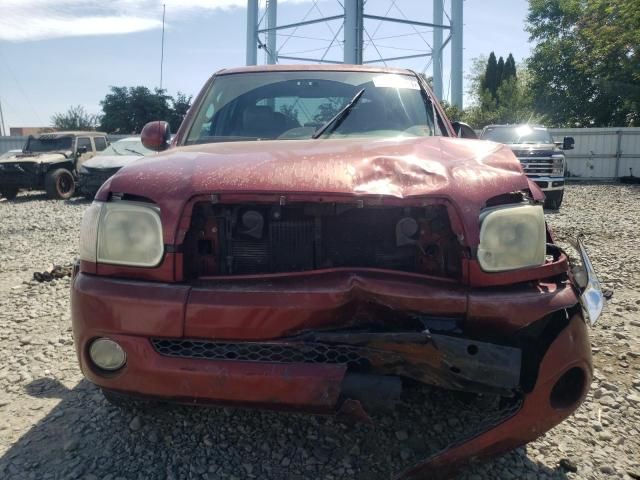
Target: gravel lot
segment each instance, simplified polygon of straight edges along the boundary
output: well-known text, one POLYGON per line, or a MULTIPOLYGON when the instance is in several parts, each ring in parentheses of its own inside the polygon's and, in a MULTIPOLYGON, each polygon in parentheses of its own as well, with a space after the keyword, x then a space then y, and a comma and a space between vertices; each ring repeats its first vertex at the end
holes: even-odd
MULTIPOLYGON (((72 262, 76 254, 79 223, 86 201, 48 201, 40 194, 21 194, 15 202, 0 201, 0 347, 3 353, 0 365, 0 479, 84 478, 89 479, 205 478, 214 479, 388 479, 392 473, 445 444, 466 425, 483 418, 483 407, 461 396, 421 389, 409 390, 403 402, 392 412, 375 417, 375 425, 353 424, 332 418, 221 408, 156 407, 123 412, 105 402, 98 389, 83 380, 76 363, 69 318, 69 277, 42 284, 31 281, 33 272, 72 262)), ((531 479, 640 478, 640 187, 609 185, 569 186, 561 213, 550 213, 549 219, 560 239, 582 232, 604 287, 615 292, 607 311, 592 332, 596 377, 587 401, 574 416, 532 444, 462 473, 460 479, 504 478, 531 479), (577 467, 577 473, 570 472, 567 463, 577 467)))

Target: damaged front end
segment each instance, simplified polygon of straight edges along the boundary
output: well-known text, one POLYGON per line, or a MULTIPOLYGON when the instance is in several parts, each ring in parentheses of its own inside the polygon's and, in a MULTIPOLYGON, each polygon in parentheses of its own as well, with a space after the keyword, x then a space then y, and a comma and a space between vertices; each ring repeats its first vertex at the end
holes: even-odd
MULTIPOLYGON (((536 204, 521 193, 496 198, 483 211, 485 230, 478 229, 475 243, 456 206, 444 198, 311 197, 216 194, 195 196, 182 210, 173 247, 166 249, 156 271, 175 276, 177 283, 161 283, 138 268, 135 280, 123 280, 135 272, 131 267, 85 263, 74 277, 72 304, 76 343, 84 374, 104 389, 191 404, 223 404, 342 414, 367 422, 409 396, 416 385, 441 391, 457 391, 481 400, 480 421, 459 420, 466 428, 439 445, 436 453, 401 472, 398 479, 448 478, 460 465, 504 452, 533 440, 571 414, 585 398, 592 379, 591 352, 581 301, 590 322, 595 322, 603 307, 599 284, 582 243, 577 242, 583 265, 570 268, 568 257, 539 220, 536 204), (488 217, 500 233, 505 217, 521 219, 533 214, 532 229, 520 228, 527 238, 537 235, 544 248, 533 255, 520 255, 516 247, 500 248, 499 240, 513 243, 513 235, 487 233, 488 217), (120 372, 104 374, 92 366, 88 351, 96 336, 107 336, 126 352, 127 363, 120 372), (503 254, 510 248, 525 265, 540 256, 542 264, 519 269, 503 254), (505 264, 512 270, 486 271, 505 264)), ((123 205, 134 202, 125 196, 115 200, 123 205)), ((138 202, 136 209, 149 208, 138 202)))
MULTIPOLYGON (((224 295, 232 283, 236 292, 258 299, 246 314, 245 332, 237 325, 230 330, 214 329, 204 318, 187 320, 184 339, 153 338, 154 350, 164 356, 219 361, 330 365, 340 368, 340 375, 327 382, 324 401, 317 405, 369 421, 369 413, 379 408, 391 408, 401 395, 403 383, 411 382, 499 399, 494 409, 479 423, 427 460, 403 473, 401 478, 434 478, 447 475, 463 463, 502 452, 532 440, 568 416, 584 400, 591 378, 590 348, 579 301, 593 324, 603 308, 599 284, 582 243, 577 242, 583 265, 569 272, 567 255, 548 238, 543 265, 527 270, 494 273, 493 283, 483 287, 483 280, 491 277, 474 258, 487 250, 469 249, 455 209, 445 201, 424 200, 393 205, 378 203, 287 203, 283 196, 277 204, 228 204, 216 195, 206 202, 193 200, 189 228, 184 230, 184 276, 206 297, 211 288, 224 295), (276 331, 270 330, 278 308, 261 308, 274 302, 273 294, 287 296, 290 321, 276 331), (249 329, 265 337, 236 341, 212 341, 199 338, 243 337, 249 329), (263 274, 270 278, 269 288, 257 279, 263 274), (294 289, 288 281, 292 276, 300 282, 294 289), (304 298, 298 306, 296 293, 304 298)), ((524 195, 511 195, 508 200, 521 199, 515 207, 529 205, 524 195)), ((271 399, 276 405, 284 399, 271 399)))

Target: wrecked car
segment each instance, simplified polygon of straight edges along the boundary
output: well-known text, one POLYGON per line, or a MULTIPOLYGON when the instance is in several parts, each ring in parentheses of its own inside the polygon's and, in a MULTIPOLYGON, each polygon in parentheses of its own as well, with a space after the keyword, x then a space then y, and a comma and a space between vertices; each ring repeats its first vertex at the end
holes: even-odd
POLYGON ((459 138, 427 85, 412 71, 364 66, 278 66, 225 69, 207 81, 172 142, 167 122, 149 122, 142 131, 143 145, 163 153, 131 163, 106 181, 83 216, 80 238, 80 255, 73 274, 71 302, 74 339, 82 372, 115 404, 133 397, 192 404, 237 405, 368 417, 371 401, 401 395, 404 383, 500 397, 501 410, 487 415, 483 427, 397 475, 403 478, 438 478, 467 462, 503 452, 533 440, 571 414, 585 398, 591 382, 592 368, 588 329, 603 309, 601 289, 581 240, 576 243, 581 261, 572 264, 545 224, 542 191, 527 178, 512 151, 502 144, 459 138))
POLYGON ((139 137, 128 137, 112 143, 104 150, 82 164, 78 170, 78 190, 84 196, 93 199, 98 190, 104 182, 121 168, 128 164, 154 152, 143 146, 139 137))
POLYGON ((0 196, 13 200, 21 189, 34 190, 45 190, 48 198, 53 199, 67 199, 72 197, 75 192, 77 173, 77 169, 97 151, 103 151, 108 145, 106 134, 99 132, 67 132, 46 133, 29 136, 21 152, 16 153, 6 158, 0 159, 0 196))

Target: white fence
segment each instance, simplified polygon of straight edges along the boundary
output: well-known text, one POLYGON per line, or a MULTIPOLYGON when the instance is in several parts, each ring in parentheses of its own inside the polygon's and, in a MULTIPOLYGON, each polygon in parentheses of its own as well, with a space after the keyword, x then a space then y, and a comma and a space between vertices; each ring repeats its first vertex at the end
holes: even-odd
MULTIPOLYGON (((640 128, 630 128, 580 128, 552 129, 551 131, 556 141, 562 141, 563 136, 572 136, 575 140, 575 149, 565 152, 567 159, 567 176, 577 180, 610 180, 629 175, 632 171, 634 176, 640 176, 640 128)), ((0 138, 0 154, 12 149, 21 149, 27 137, 5 136, 0 138)), ((119 135, 114 135, 109 137, 113 141, 126 136, 119 135)))
POLYGON ((573 179, 598 180, 609 180, 629 175, 640 176, 640 128, 569 128, 565 129, 552 129, 551 131, 556 141, 562 141, 563 136, 572 136, 575 140, 575 149, 564 152, 567 158, 567 176, 573 179))

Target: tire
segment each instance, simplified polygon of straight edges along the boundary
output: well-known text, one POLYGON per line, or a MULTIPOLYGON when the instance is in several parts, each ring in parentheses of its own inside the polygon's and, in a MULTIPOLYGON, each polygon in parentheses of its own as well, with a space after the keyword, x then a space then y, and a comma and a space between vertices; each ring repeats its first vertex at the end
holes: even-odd
POLYGON ((58 168, 47 173, 45 179, 45 188, 48 199, 69 199, 75 194, 75 180, 73 174, 65 168, 58 168))
POLYGON ((16 198, 17 194, 18 194, 19 188, 10 186, 3 186, 5 187, 0 187, 0 197, 4 197, 8 200, 12 200, 16 198))
POLYGON ((562 191, 559 195, 554 198, 548 198, 545 200, 544 207, 546 209, 555 210, 559 210, 563 200, 564 191, 562 191))

